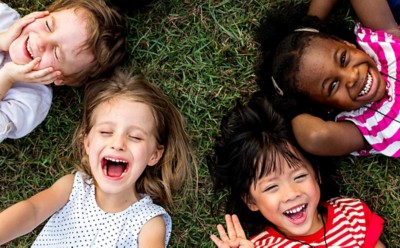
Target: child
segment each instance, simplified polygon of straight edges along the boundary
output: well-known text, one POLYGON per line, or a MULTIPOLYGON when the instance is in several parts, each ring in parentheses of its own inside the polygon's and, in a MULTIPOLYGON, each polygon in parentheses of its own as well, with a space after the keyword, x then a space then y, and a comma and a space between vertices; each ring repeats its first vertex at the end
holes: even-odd
POLYGON ((0 65, 0 142, 6 138, 16 139, 25 136, 44 120, 49 110, 52 98, 52 91, 50 87, 42 84, 48 84, 53 82, 57 85, 81 86, 89 80, 97 78, 112 70, 123 58, 125 51, 125 42, 126 30, 124 18, 114 9, 106 5, 103 0, 58 0, 49 6, 47 11, 32 13, 18 20, 19 14, 4 3, 0 3, 0 65))
POLYGON ((288 16, 284 16, 286 23, 278 22, 283 18, 276 13, 270 13, 264 21, 257 32, 258 38, 261 44, 261 58, 257 73, 258 81, 262 88, 266 91, 277 110, 285 114, 288 119, 292 121, 293 130, 298 142, 303 149, 315 155, 332 156, 345 155, 351 153, 355 155, 369 155, 378 153, 393 157, 400 157, 400 109, 398 101, 399 84, 397 80, 400 68, 397 64, 400 53, 400 40, 384 31, 375 31, 356 25, 355 31, 360 49, 351 43, 329 34, 317 20, 310 17, 304 19, 306 23, 299 28, 298 23, 291 23, 290 10, 284 10, 288 16), (336 122, 329 121, 328 113, 337 113, 343 111, 338 117, 336 122))
POLYGON ((246 106, 238 105, 223 119, 221 130, 222 134, 216 146, 216 153, 217 161, 213 173, 215 185, 218 189, 224 188, 228 191, 228 211, 238 215, 226 215, 227 235, 222 225, 217 225, 220 238, 211 234, 211 239, 219 247, 384 247, 379 238, 383 228, 383 220, 375 214, 360 200, 341 197, 333 198, 325 202, 320 202, 321 195, 319 184, 320 177, 315 172, 312 165, 294 144, 282 117, 275 112, 265 97, 255 95, 246 106), (240 223, 238 217, 242 220, 244 228, 252 237, 248 241, 240 223))
POLYGON ((76 145, 81 155, 81 164, 77 166, 77 172, 60 178, 52 187, 37 194, 26 200, 14 205, 0 213, 0 245, 30 231, 52 215, 32 246, 64 247, 166 247, 171 233, 171 219, 165 210, 151 201, 160 204, 173 204, 172 194, 190 179, 191 172, 189 163, 192 157, 192 152, 180 113, 160 90, 141 77, 132 77, 119 71, 111 80, 104 79, 88 89, 85 96, 83 120, 76 134, 76 145))

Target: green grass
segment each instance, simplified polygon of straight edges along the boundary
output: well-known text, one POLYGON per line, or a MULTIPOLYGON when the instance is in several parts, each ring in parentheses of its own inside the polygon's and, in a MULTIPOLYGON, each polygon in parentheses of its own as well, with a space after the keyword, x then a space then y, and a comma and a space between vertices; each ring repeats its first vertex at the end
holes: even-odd
MULTIPOLYGON (((237 99, 247 99, 257 88, 254 81, 253 67, 256 55, 256 45, 252 39, 253 35, 252 30, 256 27, 264 11, 274 5, 279 4, 279 0, 228 0, 224 1, 200 0, 181 0, 155 1, 140 12, 129 17, 129 60, 125 63, 136 72, 145 74, 152 81, 161 87, 186 117, 190 135, 193 140, 199 162, 199 190, 195 196, 182 198, 182 205, 171 213, 173 220, 173 233, 169 247, 213 247, 208 235, 216 232, 215 225, 223 220, 223 212, 212 208, 213 204, 224 201, 223 195, 219 200, 213 198, 206 157, 213 154, 212 148, 218 131, 221 118, 237 99)), ((51 185, 55 180, 71 170, 74 162, 70 155, 71 136, 80 118, 82 90, 62 87, 54 90, 54 101, 49 116, 34 132, 19 140, 8 140, 0 144, 0 209, 22 200, 51 185)), ((368 158, 345 158, 339 167, 340 175, 337 179, 341 186, 342 194, 361 198, 375 211, 385 218, 386 222, 384 232, 381 238, 388 247, 400 247, 400 163, 398 159, 377 156, 368 158)), ((9 0, 8 2, 22 14, 43 8, 51 0, 9 0)), ((32 243, 40 228, 35 231, 9 243, 4 247, 25 247, 32 243)))

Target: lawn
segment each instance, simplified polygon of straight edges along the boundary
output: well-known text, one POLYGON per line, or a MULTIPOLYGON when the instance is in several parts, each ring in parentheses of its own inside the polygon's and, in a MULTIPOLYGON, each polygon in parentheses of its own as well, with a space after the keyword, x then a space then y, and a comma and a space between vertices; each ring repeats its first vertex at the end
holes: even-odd
MULTIPOLYGON (((153 82, 160 86, 186 117, 188 129, 198 158, 198 190, 190 196, 180 197, 181 204, 175 209, 170 209, 173 222, 173 232, 169 247, 213 247, 208 236, 216 231, 215 225, 223 220, 223 211, 218 211, 217 205, 225 200, 223 195, 214 197, 207 167, 208 157, 213 155, 213 146, 215 138, 218 134, 220 121, 225 112, 234 105, 237 99, 246 100, 256 89, 253 67, 255 63, 257 45, 253 40, 253 30, 258 24, 265 10, 279 4, 279 0, 168 0, 160 1, 154 0, 147 7, 139 11, 128 11, 129 33, 129 53, 125 66, 131 67, 134 72, 144 74, 153 82)), ((75 162, 71 156, 71 137, 80 118, 81 108, 82 90, 65 87, 55 87, 53 104, 47 119, 33 132, 20 140, 7 140, 0 144, 0 210, 50 186, 54 181, 71 170, 75 162)), ((389 247, 400 247, 400 160, 376 155, 369 158, 346 157, 340 160, 338 182, 343 195, 360 198, 385 219, 385 228, 381 240, 389 247)), ((41 10, 52 0, 6 0, 23 15, 35 10, 41 10)), ((33 232, 9 243, 3 247, 25 247, 30 245, 40 230, 40 226, 33 232)))

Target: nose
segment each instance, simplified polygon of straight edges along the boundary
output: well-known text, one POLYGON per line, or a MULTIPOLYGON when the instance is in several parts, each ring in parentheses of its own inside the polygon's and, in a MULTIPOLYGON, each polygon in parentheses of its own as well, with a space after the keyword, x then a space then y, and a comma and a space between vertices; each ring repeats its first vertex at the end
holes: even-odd
POLYGON ((123 137, 118 135, 114 135, 114 136, 112 140, 111 147, 114 150, 121 151, 125 151, 126 147, 125 141, 123 137))
POLYGON ((41 57, 43 58, 45 56, 53 56, 53 50, 56 44, 51 35, 52 34, 46 33, 42 33, 36 37, 36 45, 41 57))
POLYGON ((283 200, 284 198, 284 202, 289 202, 287 201, 295 200, 301 193, 299 189, 295 183, 288 182, 284 187, 284 190, 282 191, 284 195, 283 200))
POLYGON ((48 39, 47 35, 43 34, 41 34, 41 35, 37 37, 36 42, 36 44, 38 48, 39 52, 44 53, 46 50, 46 46, 49 42, 48 43, 48 39))
POLYGON ((355 66, 348 66, 348 67, 342 70, 341 73, 342 80, 345 84, 347 88, 351 88, 355 85, 359 79, 359 71, 357 67, 355 66))

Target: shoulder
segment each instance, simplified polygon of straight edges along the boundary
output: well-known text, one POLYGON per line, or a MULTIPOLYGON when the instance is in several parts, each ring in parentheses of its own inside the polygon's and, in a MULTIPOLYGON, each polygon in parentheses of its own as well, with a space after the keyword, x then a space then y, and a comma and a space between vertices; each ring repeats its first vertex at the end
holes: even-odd
POLYGON ((75 176, 72 174, 68 174, 58 179, 58 180, 49 188, 58 192, 63 192, 67 194, 68 196, 71 192, 73 187, 74 181, 75 176))
POLYGON ((367 226, 371 220, 376 218, 378 216, 370 210, 370 209, 363 201, 359 199, 342 197, 338 197, 329 200, 323 205, 328 206, 328 212, 330 208, 333 213, 332 217, 339 222, 348 221, 353 224, 357 222, 358 223, 363 226, 367 226))
POLYGON ((138 241, 139 241, 139 245, 142 244, 146 244, 147 247, 164 247, 167 245, 166 234, 167 229, 166 228, 166 224, 162 216, 159 215, 154 217, 144 224, 144 225, 139 234, 138 241))
POLYGON ((1 19, 0 26, 0 32, 4 31, 14 22, 18 19, 20 18, 20 16, 17 11, 8 6, 7 4, 3 3, 0 2, 0 21, 1 19))
POLYGON ((366 206, 364 202, 363 202, 359 199, 354 198, 342 197, 336 197, 329 200, 325 203, 326 205, 332 207, 337 210, 354 209, 358 209, 363 207, 366 206))
MULTIPOLYGON (((143 223, 144 223, 139 233, 139 242, 145 240, 146 240, 146 244, 151 241, 147 239, 161 240, 164 245, 166 246, 170 238, 171 233, 172 229, 172 221, 170 216, 164 208, 160 206, 153 203, 151 199, 148 195, 142 194, 142 199, 134 205, 135 209, 139 210, 141 217, 136 216, 136 220, 142 218, 143 223)), ((157 242, 153 245, 159 244, 161 242, 157 242)))

